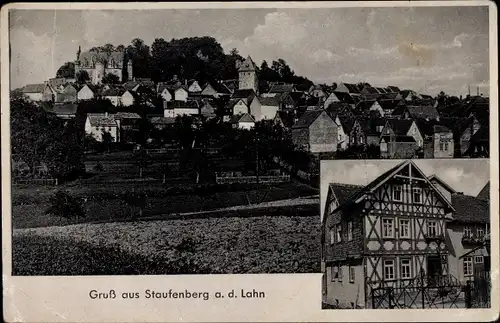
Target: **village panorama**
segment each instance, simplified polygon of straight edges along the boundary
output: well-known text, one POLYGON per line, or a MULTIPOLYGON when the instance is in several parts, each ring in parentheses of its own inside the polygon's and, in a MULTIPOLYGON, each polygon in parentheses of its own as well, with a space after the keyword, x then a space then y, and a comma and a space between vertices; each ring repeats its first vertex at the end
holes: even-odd
MULTIPOLYGON (((364 203, 356 190, 331 184, 327 221, 336 231, 320 222, 320 160, 403 159, 402 164, 380 178, 391 183, 410 180, 418 184, 418 200, 436 204, 443 213, 424 203, 420 208, 436 218, 431 231, 444 238, 447 231, 440 221, 448 216, 456 222, 456 242, 465 253, 485 244, 489 222, 488 203, 484 198, 459 195, 435 174, 424 174, 409 160, 489 157, 489 99, 472 86, 466 94, 457 97, 443 93, 422 93, 393 84, 346 83, 318 84, 296 74, 284 59, 257 63, 249 56, 243 58, 235 48, 227 54, 212 36, 167 40, 157 38, 150 47, 136 37, 129 46, 107 44, 92 48, 75 47, 74 60, 61 66, 53 78, 10 91, 12 175, 13 275, 112 275, 282 273, 324 273, 324 304, 327 308, 376 306, 365 286, 368 277, 379 284, 373 299, 392 307, 402 303, 386 292, 383 276, 390 280, 420 277, 420 270, 431 268, 443 278, 434 284, 451 284, 459 290, 487 258, 456 254, 456 272, 440 271, 444 257, 430 264, 423 255, 429 250, 427 236, 407 237, 408 250, 414 251, 411 257, 393 258, 392 263, 382 260, 383 249, 372 249, 379 234, 368 231, 382 205, 359 211, 354 223, 340 215, 353 203, 364 203), (344 244, 351 244, 352 234, 358 243, 349 256, 343 257, 344 244), (368 263, 387 271, 362 271, 368 263), (466 208, 471 207, 482 215, 472 219, 466 208), (363 294, 357 294, 351 288, 362 288, 363 294)), ((423 211, 405 211, 405 219, 420 219, 423 211)), ((386 235, 394 235, 395 222, 384 222, 386 235)), ((358 190, 373 194, 375 183, 358 190)), ((423 293, 432 294, 443 289, 429 287, 423 293)), ((401 198, 405 189, 387 197, 401 198)), ((389 188, 378 185, 378 192, 389 188)))

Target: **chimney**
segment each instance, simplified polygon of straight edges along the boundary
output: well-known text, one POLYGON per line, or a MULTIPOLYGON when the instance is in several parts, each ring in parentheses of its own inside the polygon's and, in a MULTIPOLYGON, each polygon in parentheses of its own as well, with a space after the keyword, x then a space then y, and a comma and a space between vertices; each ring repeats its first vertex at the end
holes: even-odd
POLYGON ((187 88, 188 83, 187 79, 185 79, 184 84, 187 88))

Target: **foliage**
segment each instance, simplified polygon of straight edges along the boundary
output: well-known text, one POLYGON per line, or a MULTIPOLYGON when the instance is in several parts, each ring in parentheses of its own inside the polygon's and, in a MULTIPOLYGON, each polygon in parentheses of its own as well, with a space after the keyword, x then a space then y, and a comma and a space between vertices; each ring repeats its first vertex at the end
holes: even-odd
POLYGON ((367 145, 350 146, 344 150, 339 150, 337 153, 337 158, 340 159, 376 159, 380 158, 380 148, 376 145, 372 144, 367 146, 367 145))
POLYGON ((104 75, 101 81, 104 84, 118 84, 120 81, 118 76, 114 74, 110 73, 108 73, 104 75))
POLYGON ((85 84, 86 82, 90 81, 90 77, 87 71, 83 70, 80 70, 76 75, 76 79, 77 83, 81 84, 85 84))
POLYGON ((56 75, 57 78, 74 78, 75 76, 75 67, 73 62, 67 62, 64 64, 57 70, 56 75))
POLYGON ((105 171, 104 170, 104 168, 101 162, 99 162, 94 166, 93 170, 94 168, 94 171, 99 172, 105 171))
POLYGON ((147 203, 147 197, 146 193, 142 192, 138 192, 134 191, 128 192, 125 195, 125 202, 131 207, 132 211, 132 217, 136 219, 137 215, 135 211, 134 212, 135 208, 139 208, 139 216, 141 217, 143 214, 144 208, 146 207, 147 203))
POLYGON ((75 218, 84 217, 85 215, 81 202, 69 194, 65 192, 61 191, 57 191, 49 200, 50 207, 44 213, 65 218, 75 218))

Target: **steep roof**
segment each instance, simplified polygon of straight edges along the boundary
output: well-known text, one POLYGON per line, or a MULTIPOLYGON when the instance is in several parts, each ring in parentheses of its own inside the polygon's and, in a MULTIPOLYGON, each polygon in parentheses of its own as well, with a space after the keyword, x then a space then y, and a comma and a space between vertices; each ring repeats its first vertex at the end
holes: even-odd
POLYGON ((387 119, 387 121, 389 125, 396 135, 406 135, 408 132, 414 121, 413 120, 397 119, 387 119))
POLYGON ((416 142, 413 136, 403 135, 397 135, 392 137, 383 135, 385 136, 382 136, 381 139, 383 139, 387 142, 416 142))
POLYGON ((362 91, 364 93, 375 94, 379 94, 378 90, 375 88, 371 86, 365 86, 362 91))
POLYGON ((400 89, 398 87, 394 86, 388 86, 388 87, 391 91, 392 92, 400 92, 400 89))
POLYGON ((344 204, 351 197, 356 193, 362 190, 364 186, 360 185, 344 184, 334 183, 330 183, 329 186, 330 191, 333 193, 339 205, 344 204))
POLYGON ((361 101, 356 104, 356 109, 359 111, 364 111, 371 108, 376 101, 374 100, 363 100, 365 101, 361 101))
POLYGON ((478 192, 477 198, 485 200, 489 200, 490 198, 490 181, 487 182, 487 183, 479 193, 478 192))
POLYGON ((306 111, 301 117, 293 126, 292 128, 296 129, 299 128, 308 128, 325 110, 321 109, 320 110, 316 110, 306 111))
POLYGON ((293 126, 294 122, 294 116, 291 114, 284 111, 277 111, 275 118, 279 118, 282 122, 284 127, 289 128, 290 128, 293 126))
POLYGON ((244 98, 233 98, 235 99, 230 99, 227 103, 225 107, 225 109, 232 110, 236 104, 240 101, 248 107, 248 106, 243 99, 244 98))
POLYGON ((74 103, 54 103, 54 105, 51 111, 49 111, 57 115, 75 115, 77 111, 78 107, 78 105, 74 103))
POLYGON ((27 84, 22 90, 23 93, 42 93, 45 87, 45 84, 27 84))
POLYGON ((452 204, 456 211, 454 214, 454 220, 458 222, 465 223, 488 223, 490 220, 489 201, 477 198, 477 197, 456 193, 458 194, 452 194, 452 204))
POLYGON ((268 92, 271 93, 276 93, 293 92, 295 88, 295 87, 293 84, 272 84, 268 92))
POLYGON ((198 102, 194 100, 183 101, 179 101, 177 100, 175 101, 171 101, 167 103, 167 108, 172 109, 195 109, 199 108, 198 102))
POLYGON ((129 112, 118 112, 113 116, 117 119, 140 119, 142 118, 138 115, 140 114, 129 112))
POLYGON ((250 114, 246 113, 243 114, 233 115, 230 120, 230 123, 249 122, 255 122, 255 120, 250 114))
POLYGON ((418 127, 420 131, 424 134, 428 136, 431 136, 437 133, 450 133, 452 132, 449 128, 444 125, 439 121, 433 120, 425 120, 421 119, 416 121, 418 127))
POLYGON ((413 118, 431 119, 435 119, 439 118, 439 114, 436 108, 430 105, 420 105, 416 106, 412 105, 408 105, 407 107, 408 111, 413 118))
POLYGON ((237 61, 236 66, 236 67, 238 70, 239 71, 256 71, 257 69, 255 64, 249 55, 247 58, 242 61, 237 61))
POLYGON ((126 91, 124 88, 118 87, 113 87, 109 89, 102 92, 102 96, 106 97, 107 96, 122 96, 125 92, 126 91))
POLYGON ((349 93, 360 93, 360 90, 356 84, 346 83, 341 83, 348 89, 349 93))
POLYGON ((454 189, 448 184, 436 175, 434 174, 428 177, 429 181, 435 181, 439 183, 439 184, 445 188, 451 193, 457 193, 455 189, 454 189))
POLYGON ((93 115, 89 115, 87 116, 92 126, 117 126, 117 124, 113 116, 103 116, 93 115))
POLYGON ((390 110, 394 111, 398 106, 398 101, 392 100, 381 99, 377 101, 383 110, 390 110))
POLYGON ((263 106, 279 106, 279 99, 275 97, 260 97, 259 100, 263 106))
POLYGON ((355 102, 351 95, 349 93, 343 92, 339 92, 336 91, 332 92, 340 101, 351 104, 354 104, 355 102))
POLYGON ((237 89, 239 90, 235 90, 231 96, 232 100, 234 98, 244 98, 252 100, 255 95, 256 95, 254 90, 252 89, 237 89))

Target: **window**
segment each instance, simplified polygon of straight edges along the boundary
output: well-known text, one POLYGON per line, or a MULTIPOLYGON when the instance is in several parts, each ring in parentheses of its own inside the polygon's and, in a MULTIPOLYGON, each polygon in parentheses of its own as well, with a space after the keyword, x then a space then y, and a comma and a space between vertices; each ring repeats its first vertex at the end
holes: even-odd
POLYGON ((393 200, 396 201, 402 201, 402 186, 400 185, 395 185, 393 189, 393 200))
POLYGON ((383 270, 384 280, 391 280, 395 279, 394 262, 394 260, 384 260, 383 266, 383 270))
POLYGON ((408 219, 400 219, 400 221, 399 234, 400 238, 410 238, 410 220, 408 219))
POLYGON ((432 220, 428 220, 427 223, 427 234, 430 236, 437 236, 437 225, 436 221, 432 220))
POLYGON ((393 223, 393 219, 383 219, 382 222, 383 238, 393 238, 394 231, 393 228, 394 227, 393 223))
POLYGON ((330 268, 332 269, 331 275, 332 277, 332 281, 338 280, 339 278, 339 266, 334 266, 330 268))
POLYGON ((484 263, 484 259, 483 256, 475 256, 475 263, 477 264, 484 263))
POLYGON ((439 150, 442 151, 444 150, 444 146, 443 142, 440 142, 439 146, 439 150))
POLYGON ((349 221, 348 224, 348 230, 347 237, 348 241, 352 241, 353 239, 353 226, 352 221, 349 221))
POLYGON ((477 235, 480 239, 481 238, 484 236, 484 229, 482 228, 477 228, 477 235))
POLYGON ((448 144, 449 146, 448 142, 445 142, 444 145, 444 150, 447 151, 448 151, 448 144))
POLYGON ((342 240, 342 228, 340 224, 338 224, 336 228, 337 237, 337 241, 335 242, 341 242, 342 240))
POLYGON ((464 229, 464 237, 471 237, 472 235, 472 231, 470 227, 469 226, 465 226, 464 229))
POLYGON ((472 257, 466 257, 464 258, 463 259, 463 268, 464 276, 468 276, 472 275, 473 271, 472 266, 472 257))
POLYGON ((364 140, 362 136, 359 137, 359 141, 362 145, 364 140))
POLYGON ((342 141, 342 135, 340 132, 338 135, 338 141, 342 141))
POLYGON ((330 244, 334 244, 335 242, 335 237, 334 228, 331 228, 330 231, 330 244))
POLYGON ((401 269, 401 278, 403 279, 407 279, 412 277, 411 272, 411 264, 410 259, 406 258, 405 259, 401 259, 400 263, 401 269))
POLYGON ((421 196, 422 196, 422 192, 421 188, 413 188, 413 203, 422 203, 421 196))
POLYGON ((349 281, 350 283, 354 283, 355 281, 355 268, 351 266, 349 266, 349 281))

